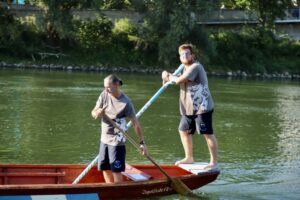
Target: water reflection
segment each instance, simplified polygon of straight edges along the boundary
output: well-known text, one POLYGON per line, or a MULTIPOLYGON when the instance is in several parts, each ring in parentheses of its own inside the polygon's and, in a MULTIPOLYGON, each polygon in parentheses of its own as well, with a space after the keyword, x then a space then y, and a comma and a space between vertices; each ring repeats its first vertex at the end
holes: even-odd
POLYGON ((218 181, 210 185, 206 186, 201 190, 209 193, 213 191, 215 195, 221 199, 279 199, 286 198, 295 199, 299 194, 299 159, 299 125, 300 117, 299 85, 285 85, 246 81, 238 84, 232 83, 229 85, 222 83, 222 88, 226 89, 215 92, 218 104, 219 112, 216 112, 219 143, 220 147, 220 157, 222 170, 222 174, 218 181), (213 184, 223 186, 215 188, 213 184))
POLYGON ((272 177, 276 181, 283 182, 287 179, 291 180, 292 183, 300 178, 299 168, 300 164, 300 156, 299 151, 295 151, 295 149, 300 149, 300 91, 299 87, 292 87, 282 86, 276 88, 276 92, 278 97, 277 100, 276 114, 278 118, 278 145, 277 143, 279 155, 272 161, 278 166, 278 176, 272 177), (284 171, 284 173, 280 173, 279 171, 284 171))
POLYGON ((295 152, 294 149, 299 149, 300 145, 300 89, 297 87, 293 88, 289 87, 283 87, 285 86, 275 89, 278 95, 277 110, 277 115, 279 119, 278 128, 281 130, 278 136, 280 140, 279 141, 278 146, 280 147, 282 158, 288 160, 286 161, 292 160, 296 160, 300 158, 300 155, 295 152))
MULTIPOLYGON (((300 92, 298 83, 287 83, 238 80, 227 80, 210 78, 210 86, 216 105, 214 116, 214 128, 220 145, 219 158, 222 173, 216 181, 196 191, 210 199, 297 199, 299 195, 300 153, 299 143, 300 139, 300 92)), ((99 122, 91 119, 90 113, 100 92, 105 74, 96 74, 29 71, 0 71, 0 162, 5 163, 87 163, 94 159, 98 151, 99 139, 99 122)), ((142 116, 140 120, 151 155, 159 163, 173 163, 184 155, 177 128, 179 121, 178 96, 178 88, 174 87, 169 88, 142 116)), ((138 111, 144 104, 161 86, 160 76, 150 76, 126 74, 120 74, 124 82, 123 90, 132 100, 138 111)), ((194 154, 196 160, 204 162, 209 160, 206 143, 201 135, 194 135, 194 154)), ((132 163, 150 163, 138 153, 134 148, 127 144, 127 162, 132 163)), ((170 197, 160 199, 183 199, 175 195, 170 197)), ((131 128, 128 134, 135 135, 131 128)))

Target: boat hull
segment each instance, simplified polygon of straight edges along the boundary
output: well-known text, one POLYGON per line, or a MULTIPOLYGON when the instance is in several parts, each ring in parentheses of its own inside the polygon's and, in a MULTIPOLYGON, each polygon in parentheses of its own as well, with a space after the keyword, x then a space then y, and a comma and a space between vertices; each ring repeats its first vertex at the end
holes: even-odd
MULTIPOLYGON (((152 179, 144 181, 137 181, 125 180, 123 183, 113 184, 104 183, 100 172, 94 167, 79 184, 71 184, 72 182, 85 166, 81 165, 27 165, 1 166, 0 164, 0 169, 2 170, 0 178, 0 196, 9 196, 26 195, 30 196, 35 195, 71 195, 82 194, 91 195, 100 199, 143 198, 168 195, 176 193, 170 185, 170 181, 166 178, 154 167, 140 165, 136 167, 151 175, 152 179), (29 168, 38 169, 31 172, 29 168)), ((196 175, 191 173, 176 166, 170 165, 164 165, 162 166, 171 176, 182 180, 191 190, 199 188, 215 180, 221 171, 218 170, 202 173, 196 175)))

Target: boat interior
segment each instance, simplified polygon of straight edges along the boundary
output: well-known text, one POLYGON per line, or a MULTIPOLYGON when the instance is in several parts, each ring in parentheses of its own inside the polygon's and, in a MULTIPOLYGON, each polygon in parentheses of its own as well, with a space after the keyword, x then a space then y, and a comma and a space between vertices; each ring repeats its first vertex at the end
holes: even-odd
MULTIPOLYGON (((10 164, 6 165, 0 164, 0 185, 4 185, 45 184, 71 184, 84 169, 85 169, 86 165, 79 165, 75 164, 67 165, 60 164, 56 165, 51 164, 47 165, 17 164, 10 164)), ((132 166, 127 164, 125 172, 122 173, 124 177, 124 181, 130 182, 165 179, 165 175, 156 167, 152 165, 136 165, 132 166)), ((96 183, 104 183, 103 173, 97 169, 96 165, 80 180, 79 184, 96 183)), ((171 176, 175 177, 192 174, 192 173, 179 167, 172 165, 161 165, 162 168, 171 176)))

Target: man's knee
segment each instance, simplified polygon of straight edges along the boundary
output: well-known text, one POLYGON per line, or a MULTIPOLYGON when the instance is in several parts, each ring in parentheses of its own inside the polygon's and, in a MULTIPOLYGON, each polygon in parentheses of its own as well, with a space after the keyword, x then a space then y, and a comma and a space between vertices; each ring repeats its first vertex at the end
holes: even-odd
POLYGON ((189 131, 183 131, 179 130, 179 133, 184 135, 188 135, 189 133, 189 131))

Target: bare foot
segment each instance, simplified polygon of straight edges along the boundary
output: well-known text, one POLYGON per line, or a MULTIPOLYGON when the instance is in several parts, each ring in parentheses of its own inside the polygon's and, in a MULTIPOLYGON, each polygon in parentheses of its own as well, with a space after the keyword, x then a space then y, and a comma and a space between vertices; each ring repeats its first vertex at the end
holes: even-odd
POLYGON ((176 161, 175 165, 177 166, 181 164, 193 164, 194 162, 193 158, 184 158, 184 159, 177 161, 176 161))
POLYGON ((217 169, 218 168, 218 164, 216 163, 214 164, 209 164, 203 167, 203 170, 210 170, 217 169))

